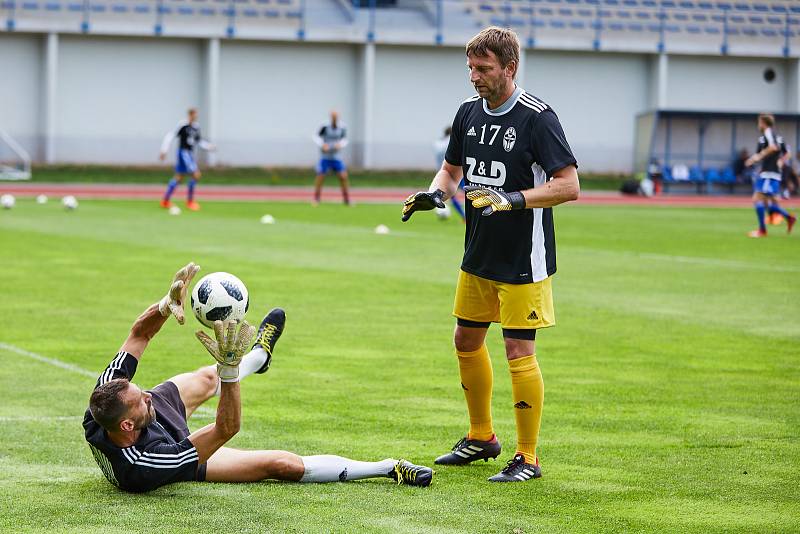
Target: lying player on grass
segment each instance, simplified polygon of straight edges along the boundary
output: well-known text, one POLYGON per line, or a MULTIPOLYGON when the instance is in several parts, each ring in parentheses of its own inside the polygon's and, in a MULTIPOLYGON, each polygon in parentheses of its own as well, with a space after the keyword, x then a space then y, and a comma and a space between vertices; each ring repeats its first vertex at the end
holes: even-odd
POLYGON ((275 346, 284 328, 285 314, 279 307, 270 311, 261 323, 254 345, 249 346, 256 330, 246 322, 215 323, 215 340, 202 332, 197 332, 197 337, 218 363, 193 372, 177 375, 149 390, 143 390, 131 382, 145 348, 170 315, 174 315, 180 325, 184 323, 184 304, 188 287, 199 267, 191 263, 177 272, 168 293, 161 301, 150 306, 139 316, 117 355, 99 377, 83 422, 85 437, 102 472, 111 483, 123 490, 134 492, 148 491, 170 483, 182 481, 249 482, 271 479, 302 482, 334 482, 376 477, 389 477, 401 484, 429 486, 433 474, 431 469, 401 460, 387 459, 377 462, 363 462, 332 455, 300 456, 290 452, 274 450, 240 450, 224 446, 240 429, 241 413, 239 381, 254 373, 265 373, 269 368, 275 346), (190 434, 186 420, 200 405, 216 394, 220 397, 216 415, 216 421, 190 434))

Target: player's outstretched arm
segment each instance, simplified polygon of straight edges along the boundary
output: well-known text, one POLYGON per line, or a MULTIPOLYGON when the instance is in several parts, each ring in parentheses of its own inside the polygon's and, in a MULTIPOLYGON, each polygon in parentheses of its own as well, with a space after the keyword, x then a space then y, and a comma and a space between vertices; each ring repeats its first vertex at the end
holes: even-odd
POLYGON ((464 188, 467 199, 472 202, 472 206, 477 209, 483 208, 482 215, 489 216, 497 212, 530 208, 552 207, 578 198, 580 190, 579 181, 576 168, 571 165, 555 172, 551 180, 539 187, 515 192, 505 192, 477 186, 468 186, 464 188))
POLYGON ((413 194, 406 198, 403 205, 401 221, 405 222, 410 219, 414 212, 431 210, 435 208, 444 208, 446 200, 453 196, 458 188, 458 184, 462 176, 461 167, 452 165, 445 160, 441 168, 435 176, 430 186, 428 191, 421 191, 413 194))
POLYGON ((158 302, 151 305, 136 319, 132 326, 128 337, 123 344, 120 350, 129 353, 139 360, 149 342, 161 328, 170 315, 174 315, 181 325, 185 322, 183 306, 186 298, 186 294, 191 281, 199 269, 195 263, 189 263, 178 271, 174 277, 167 294, 158 302))
POLYGON ((196 449, 201 464, 207 461, 213 454, 239 431, 241 420, 241 410, 238 367, 243 357, 248 351, 256 329, 244 321, 240 325, 234 321, 222 322, 217 320, 214 324, 215 340, 200 330, 196 334, 197 338, 217 362, 217 372, 221 382, 220 400, 218 405, 215 423, 206 426, 190 435, 189 439, 196 449))

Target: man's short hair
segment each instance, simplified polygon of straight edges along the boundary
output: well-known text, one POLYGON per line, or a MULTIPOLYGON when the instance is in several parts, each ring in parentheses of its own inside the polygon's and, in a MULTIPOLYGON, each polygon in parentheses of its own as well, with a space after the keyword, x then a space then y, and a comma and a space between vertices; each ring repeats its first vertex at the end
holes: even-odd
POLYGON ((188 109, 187 114, 196 114, 197 112, 197 108, 193 107, 192 107, 188 109))
POLYGON ((128 387, 130 383, 128 379, 123 378, 119 378, 110 381, 96 388, 91 395, 89 409, 95 421, 107 430, 113 431, 118 429, 118 424, 129 408, 125 403, 121 395, 128 387))
POLYGON ((764 113, 759 115, 759 120, 764 122, 767 126, 771 128, 774 126, 775 120, 774 116, 771 114, 764 113))
POLYGON ((491 26, 484 29, 471 39, 466 46, 466 55, 487 56, 489 51, 493 52, 497 57, 502 67, 504 68, 514 61, 516 66, 514 73, 515 77, 519 67, 520 55, 520 43, 515 31, 494 26, 491 26))

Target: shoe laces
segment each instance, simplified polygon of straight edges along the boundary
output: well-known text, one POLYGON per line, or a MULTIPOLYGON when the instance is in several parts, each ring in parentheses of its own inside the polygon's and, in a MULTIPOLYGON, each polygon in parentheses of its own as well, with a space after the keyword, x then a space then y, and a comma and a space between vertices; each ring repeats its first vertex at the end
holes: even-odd
POLYGON ((454 451, 461 449, 466 443, 467 441, 467 437, 464 437, 455 444, 451 450, 454 451))
POLYGON ((256 342, 261 345, 262 345, 265 350, 271 353, 271 349, 270 342, 272 338, 277 330, 277 326, 273 324, 267 324, 262 331, 258 337, 256 342))
POLYGON ((407 461, 401 459, 395 464, 394 471, 395 472, 398 485, 405 483, 403 482, 411 483, 415 483, 418 472, 418 469, 407 461))
POLYGON ((502 471, 503 474, 510 475, 515 475, 525 464, 525 460, 524 455, 518 454, 508 461, 506 467, 502 471))

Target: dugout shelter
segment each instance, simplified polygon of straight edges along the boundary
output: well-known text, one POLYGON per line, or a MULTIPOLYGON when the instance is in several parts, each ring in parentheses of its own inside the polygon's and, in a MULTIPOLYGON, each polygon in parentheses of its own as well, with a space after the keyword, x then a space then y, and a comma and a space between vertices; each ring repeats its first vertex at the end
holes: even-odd
MULTIPOLYGON (((644 176, 652 162, 656 162, 663 176, 665 190, 678 186, 687 185, 699 192, 731 191, 743 181, 734 173, 734 162, 743 148, 753 155, 760 134, 757 127, 758 112, 721 112, 660 109, 638 114, 636 118, 636 135, 634 159, 634 169, 638 175, 644 176), (673 172, 678 169, 685 169, 689 173, 673 172)), ((800 114, 788 113, 775 113, 775 132, 782 137, 793 157, 800 143, 800 114)), ((749 183, 743 183, 749 192, 749 183)))

